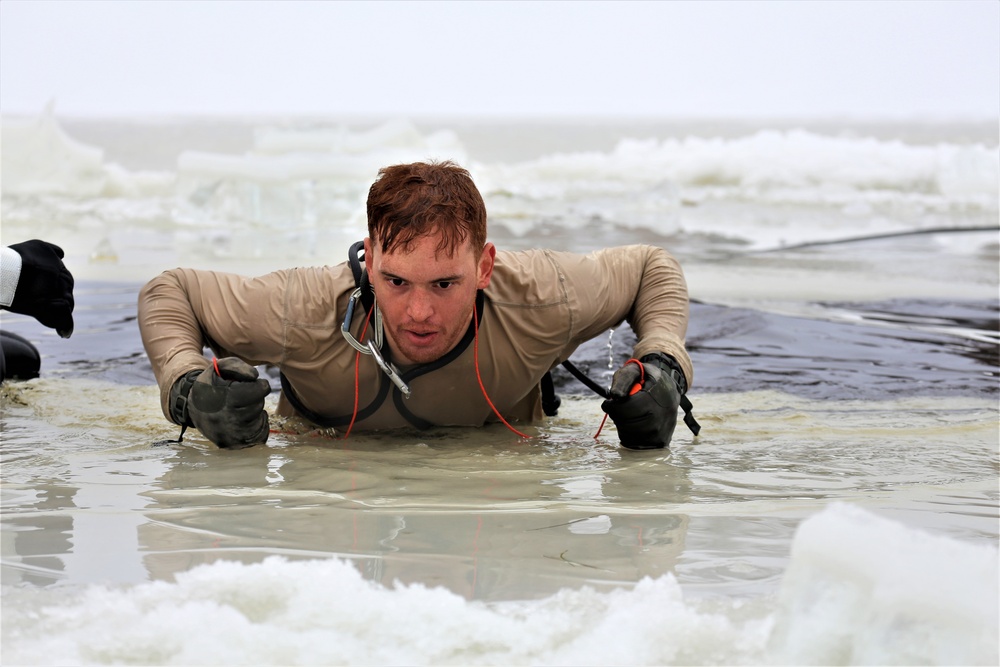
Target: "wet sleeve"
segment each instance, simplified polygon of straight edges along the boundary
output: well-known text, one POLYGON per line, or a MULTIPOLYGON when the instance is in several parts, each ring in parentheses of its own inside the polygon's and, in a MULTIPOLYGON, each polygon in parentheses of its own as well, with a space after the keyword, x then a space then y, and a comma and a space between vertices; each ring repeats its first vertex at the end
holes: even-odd
POLYGON ((166 271, 139 290, 138 321, 141 337, 160 389, 161 405, 165 415, 170 418, 168 406, 170 389, 177 380, 189 371, 207 367, 204 347, 211 347, 218 356, 236 356, 251 364, 280 363, 283 351, 284 295, 288 272, 278 272, 257 278, 248 278, 232 274, 186 269, 166 271))
POLYGON ((656 351, 675 357, 683 369, 690 388, 693 378, 693 367, 685 346, 689 314, 689 300, 686 282, 679 262, 663 249, 646 245, 635 245, 603 249, 585 256, 555 255, 565 277, 567 295, 575 313, 574 336, 578 344, 601 334, 625 321, 629 322, 638 339, 632 355, 638 358, 656 351))

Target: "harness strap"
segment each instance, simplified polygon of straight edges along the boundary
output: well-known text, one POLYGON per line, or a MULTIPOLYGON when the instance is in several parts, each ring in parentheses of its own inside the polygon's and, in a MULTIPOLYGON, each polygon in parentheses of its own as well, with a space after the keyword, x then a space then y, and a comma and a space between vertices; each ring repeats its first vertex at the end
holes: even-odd
POLYGON ((700 424, 698 423, 693 415, 693 406, 691 402, 685 394, 682 394, 680 400, 680 405, 684 413, 683 421, 695 436, 697 436, 701 429, 700 424))
POLYGON ((593 391, 605 399, 610 397, 608 390, 602 387, 586 375, 567 359, 562 364, 573 376, 593 391))
MULTIPOLYGON (((553 381, 549 370, 541 380, 542 403, 544 412, 548 416, 556 416, 561 400, 555 392, 553 381)), ((609 399, 609 392, 586 375, 568 360, 562 363, 563 367, 582 383, 596 393, 606 399, 609 399)), ((693 405, 685 393, 681 393, 679 404, 684 413, 683 421, 696 437, 702 429, 693 414, 693 405)), ((679 389, 685 390, 675 376, 679 389)), ((683 373, 679 376, 683 379, 683 373)))
MULTIPOLYGON (((556 416, 561 403, 561 398, 556 394, 551 371, 547 371, 540 382, 541 398, 544 414, 549 417, 556 416)), ((571 361, 567 360, 560 364, 578 380, 594 392, 606 399, 610 398, 609 393, 580 370, 571 361)))
POLYGON ((371 311, 374 304, 374 291, 370 288, 370 284, 367 271, 362 268, 361 264, 365 259, 363 254, 364 248, 364 241, 359 241, 351 244, 348 254, 348 262, 354 278, 356 287, 361 288, 361 302, 367 312, 371 311))
MULTIPOLYGON (((304 405, 294 390, 291 384, 283 373, 279 373, 280 382, 283 393, 295 410, 310 421, 323 428, 332 428, 346 426, 351 422, 352 415, 334 416, 322 415, 313 411, 304 405)), ((389 392, 390 384, 384 374, 380 373, 380 380, 379 391, 370 404, 357 413, 356 419, 361 420, 371 416, 383 403, 389 392)))
POLYGON ((540 383, 542 406, 545 415, 550 417, 556 416, 561 403, 561 399, 555 392, 554 385, 551 372, 546 372, 540 383))

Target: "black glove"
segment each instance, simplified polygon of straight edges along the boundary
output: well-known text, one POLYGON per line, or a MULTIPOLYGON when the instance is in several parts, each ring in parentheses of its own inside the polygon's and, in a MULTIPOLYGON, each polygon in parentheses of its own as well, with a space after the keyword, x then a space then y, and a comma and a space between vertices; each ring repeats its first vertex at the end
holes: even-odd
POLYGON ((602 403, 602 408, 615 423, 622 446, 632 449, 652 449, 668 447, 676 425, 678 412, 682 397, 686 390, 686 379, 676 360, 663 354, 655 353, 643 357, 640 364, 633 361, 628 362, 613 375, 609 399, 602 403))
POLYGON ((9 246, 21 256, 22 263, 20 275, 12 303, 9 307, 10 311, 31 316, 47 327, 55 329, 60 337, 69 338, 74 328, 72 313, 75 305, 73 295, 74 279, 63 263, 64 251, 56 245, 36 239, 9 246))
POLYGON ((217 361, 203 371, 192 371, 178 380, 171 389, 170 402, 172 418, 179 424, 196 427, 203 435, 221 448, 239 449, 267 441, 269 434, 269 418, 264 409, 264 398, 272 391, 269 382, 259 378, 256 368, 235 357, 228 357, 217 361))

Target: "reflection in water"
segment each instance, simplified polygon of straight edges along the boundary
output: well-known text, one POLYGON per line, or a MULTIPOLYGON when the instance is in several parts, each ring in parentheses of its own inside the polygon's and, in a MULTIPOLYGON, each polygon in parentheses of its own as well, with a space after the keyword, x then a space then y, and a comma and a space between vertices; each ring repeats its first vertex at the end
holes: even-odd
POLYGON ((28 583, 41 586, 53 583, 63 578, 65 555, 72 549, 73 520, 67 509, 72 507, 76 488, 59 485, 46 486, 38 489, 20 488, 15 490, 6 484, 3 493, 3 516, 0 540, 3 561, 2 584, 28 583))
POLYGON ((131 582, 146 580, 149 576, 139 553, 138 528, 147 520, 141 512, 149 503, 143 494, 164 468, 160 460, 116 459, 109 463, 105 456, 73 455, 73 466, 66 468, 60 483, 52 485, 36 482, 37 490, 22 495, 6 486, 4 497, 3 530, 3 584, 22 582, 46 584, 61 580, 78 581, 131 582))
MULTIPOLYGON (((167 579, 196 565, 226 559, 255 562, 272 553, 297 558, 337 556, 351 559, 366 577, 390 586, 395 582, 443 586, 472 600, 526 599, 547 596, 564 587, 623 585, 671 571, 683 547, 686 518, 666 514, 639 494, 623 491, 636 485, 635 466, 627 462, 566 476, 556 468, 523 469, 536 455, 570 462, 581 450, 565 446, 527 450, 517 456, 501 445, 399 445, 359 437, 349 449, 337 440, 327 447, 275 443, 284 449, 256 448, 237 455, 207 447, 177 447, 167 470, 147 494, 146 521, 137 527, 144 563, 153 578, 167 579), (608 487, 633 500, 622 505, 603 491, 608 487)), ((673 468, 660 462, 660 474, 673 468)))

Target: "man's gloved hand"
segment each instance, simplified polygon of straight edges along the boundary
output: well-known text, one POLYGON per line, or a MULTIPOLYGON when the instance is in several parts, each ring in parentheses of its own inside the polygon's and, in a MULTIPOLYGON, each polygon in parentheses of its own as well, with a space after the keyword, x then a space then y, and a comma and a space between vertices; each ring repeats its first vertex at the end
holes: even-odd
POLYGON ((204 371, 193 371, 179 379, 171 390, 170 401, 172 417, 179 423, 194 426, 207 438, 220 447, 238 449, 266 442, 269 435, 269 418, 264 409, 264 398, 272 391, 269 382, 260 378, 256 368, 235 357, 229 357, 216 361, 204 371))
POLYGON ((686 380, 678 363, 672 358, 659 353, 643 356, 639 363, 632 359, 613 375, 609 399, 602 403, 602 408, 615 422, 621 444, 629 449, 650 449, 668 447, 675 428, 682 395, 686 392, 686 380))
POLYGON ((64 252, 60 247, 37 239, 8 246, 20 254, 22 263, 20 275, 9 311, 33 317, 45 326, 56 330, 59 336, 66 338, 70 337, 74 328, 72 313, 75 305, 73 295, 74 279, 63 263, 64 252))

